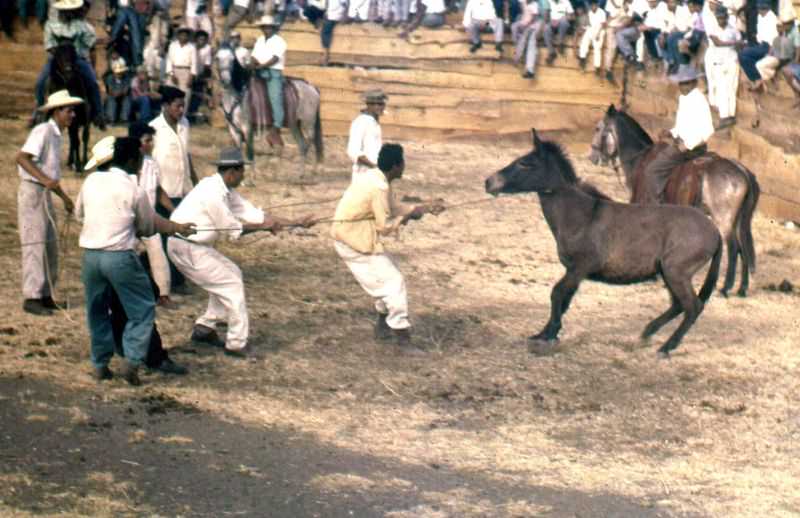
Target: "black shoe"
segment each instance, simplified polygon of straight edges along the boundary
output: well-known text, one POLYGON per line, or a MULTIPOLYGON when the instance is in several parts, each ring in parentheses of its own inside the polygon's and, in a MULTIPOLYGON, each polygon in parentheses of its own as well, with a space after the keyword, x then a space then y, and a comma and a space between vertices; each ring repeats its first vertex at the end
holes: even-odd
POLYGON ((138 365, 134 365, 127 361, 125 361, 122 368, 119 373, 122 378, 126 380, 129 385, 134 386, 140 386, 141 382, 138 375, 139 367, 138 365))
POLYGON ((387 314, 379 314, 375 326, 374 331, 374 335, 376 340, 388 340, 392 338, 392 330, 388 325, 386 321, 387 314))
POLYGON ((413 355, 418 355, 426 353, 423 349, 413 343, 411 336, 410 330, 406 328, 407 329, 393 329, 392 332, 395 344, 403 353, 413 355))
POLYGON ((503 50, 503 44, 501 43, 496 43, 495 48, 495 49, 497 52, 502 54, 503 50))
POLYGON ((580 58, 579 56, 579 65, 581 70, 584 71, 586 70, 586 58, 580 58))
POLYGON ((195 324, 191 337, 191 342, 198 344, 206 345, 218 348, 224 348, 226 343, 222 340, 214 329, 200 324, 195 324))
POLYGON ((41 303, 44 307, 52 310, 65 308, 65 304, 60 302, 58 303, 53 300, 51 296, 46 296, 41 299, 41 303))
POLYGON ((630 64, 633 64, 637 62, 635 55, 629 55, 624 57, 625 61, 630 64))
POLYGON ((552 66, 557 56, 558 55, 554 52, 551 52, 548 56, 546 60, 546 64, 549 66, 552 66))
POLYGON ((522 75, 523 78, 528 79, 533 79, 535 78, 535 74, 533 72, 526 70, 522 75))
POLYGON ((479 49, 482 47, 482 42, 478 41, 480 42, 474 43, 470 46, 469 52, 471 53, 474 53, 479 49))
POLYGON ((93 375, 94 379, 98 381, 101 381, 113 379, 113 372, 106 365, 101 367, 95 367, 93 375))
POLYGON ((646 67, 645 67, 644 63, 639 62, 635 62, 635 69, 638 71, 645 71, 646 67))
POLYGON ((41 299, 25 299, 23 303, 23 310, 28 313, 40 316, 47 316, 52 315, 52 310, 44 305, 41 299))
POLYGON ((181 375, 185 375, 188 373, 188 369, 182 366, 167 358, 160 363, 154 370, 167 374, 181 375))
POLYGON ((608 70, 605 74, 605 77, 608 82, 613 85, 616 86, 617 84, 612 71, 608 70))
POLYGON ((248 359, 256 357, 251 346, 247 345, 242 349, 233 350, 225 348, 224 353, 225 355, 233 358, 242 359, 248 359))
POLYGON ((560 43, 558 47, 558 51, 561 56, 564 56, 565 54, 566 44, 562 42, 563 43, 560 43))

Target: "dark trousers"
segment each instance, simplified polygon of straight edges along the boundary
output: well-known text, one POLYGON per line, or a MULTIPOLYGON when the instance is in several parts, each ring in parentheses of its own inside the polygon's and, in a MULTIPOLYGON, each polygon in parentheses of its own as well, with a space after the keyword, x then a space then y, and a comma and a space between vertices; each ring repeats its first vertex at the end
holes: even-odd
MULTIPOLYGON (((167 253, 167 258, 170 270, 171 278, 171 287, 173 288, 183 286, 186 281, 183 275, 175 266, 167 253)), ((156 206, 156 212, 164 218, 169 219, 171 213, 157 201, 156 206)), ((161 234, 162 244, 166 254, 167 246, 167 237, 165 234, 161 234)), ((169 198, 176 209, 178 205, 182 200, 182 198, 169 198)))
POLYGON ((657 41, 661 33, 661 31, 657 29, 652 30, 647 30, 643 32, 644 37, 645 41, 645 45, 650 56, 654 60, 660 59, 660 52, 658 46, 657 41))
POLYGON ((339 22, 325 19, 323 23, 320 34, 321 38, 321 44, 323 48, 330 48, 332 43, 334 30, 335 26, 339 22))
MULTIPOLYGON (((110 319, 115 349, 120 356, 124 357, 122 338, 128 319, 118 295, 110 286, 108 291, 110 319)), ((164 348, 157 326, 154 321, 149 343, 144 361, 145 365, 150 368, 157 368, 165 360, 169 359, 168 354, 164 348)), ((158 297, 158 288, 152 281, 152 276, 150 278, 156 298, 158 297)))
POLYGON ((740 65, 749 80, 754 82, 762 78, 755 65, 755 64, 769 53, 770 47, 768 43, 758 43, 760 44, 748 46, 739 51, 739 59, 740 65))
POLYGON ((659 153, 647 167, 645 178, 646 191, 647 199, 642 201, 647 204, 664 203, 663 194, 670 176, 676 167, 705 153, 707 149, 705 144, 698 146, 690 151, 682 151, 674 144, 670 143, 659 153))

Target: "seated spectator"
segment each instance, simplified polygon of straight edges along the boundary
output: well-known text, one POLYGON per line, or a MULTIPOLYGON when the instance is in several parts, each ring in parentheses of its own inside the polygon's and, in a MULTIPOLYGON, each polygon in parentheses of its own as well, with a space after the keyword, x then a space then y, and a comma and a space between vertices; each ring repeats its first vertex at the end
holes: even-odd
POLYGON ((692 55, 696 53, 705 39, 706 31, 702 14, 703 4, 703 0, 689 0, 689 8, 691 15, 691 31, 687 32, 682 39, 677 42, 678 64, 689 64, 692 55))
POLYGON ((502 52, 502 43, 504 35, 504 26, 502 18, 498 17, 492 0, 468 0, 464 13, 463 24, 468 33, 471 45, 469 49, 470 53, 474 53, 483 46, 480 37, 480 32, 489 25, 494 33, 495 47, 499 54, 502 52))
POLYGON ((187 0, 185 3, 185 25, 194 32, 200 30, 204 30, 209 36, 213 35, 213 25, 209 13, 211 6, 212 0, 187 0))
POLYGON ((110 34, 111 44, 119 43, 126 27, 130 40, 132 62, 135 67, 143 62, 143 42, 144 18, 132 7, 133 0, 118 0, 114 23, 113 27, 110 34))
POLYGON ((554 32, 556 32, 555 42, 558 47, 558 53, 563 56, 565 52, 565 42, 567 31, 571 21, 575 18, 573 6, 568 0, 550 0, 549 20, 545 19, 544 38, 548 53, 547 64, 551 65, 556 58, 556 53, 554 45, 554 32))
POLYGON ((739 51, 739 59, 740 65, 751 84, 751 89, 755 88, 761 79, 761 75, 756 67, 756 63, 769 54, 770 46, 778 36, 778 21, 776 16, 770 9, 770 4, 769 0, 758 0, 757 4, 758 12, 757 21, 756 40, 754 44, 747 45, 739 51))
POLYGON ((667 30, 660 44, 663 50, 663 56, 667 66, 667 74, 670 75, 676 73, 680 62, 680 53, 678 49, 678 43, 692 29, 692 13, 688 4, 678 3, 677 0, 668 0, 667 5, 668 11, 666 28, 667 30))
POLYGON ((794 107, 796 108, 800 108, 800 28, 796 22, 788 33, 795 45, 796 53, 793 62, 784 67, 783 73, 793 92, 797 101, 794 107))
POLYGON ((160 107, 161 96, 157 91, 157 87, 152 85, 147 73, 146 67, 143 65, 137 68, 136 75, 132 81, 131 86, 132 107, 137 114, 137 119, 144 122, 149 122, 154 118, 160 107))
POLYGON ((323 56, 320 65, 327 66, 330 61, 330 50, 333 39, 334 29, 338 23, 344 22, 347 18, 348 3, 347 0, 327 0, 324 16, 320 21, 321 26, 320 33, 321 44, 323 52, 323 56))
POLYGON ((658 42, 665 27, 668 9, 666 4, 658 0, 648 0, 648 9, 644 15, 641 30, 649 57, 653 62, 657 62, 661 60, 661 52, 659 48, 658 42))
POLYGON ((521 17, 511 25, 512 36, 515 46, 514 61, 518 63, 525 59, 525 69, 522 75, 523 78, 532 79, 535 77, 535 71, 538 54, 538 41, 544 30, 544 21, 540 13, 540 5, 538 0, 531 0, 524 6, 521 17))
POLYGON ((48 0, 18 0, 17 4, 18 14, 23 27, 27 28, 28 24, 29 10, 32 3, 34 7, 34 13, 41 27, 44 27, 48 17, 48 0))
POLYGON ((212 61, 213 53, 211 47, 208 43, 208 34, 202 30, 198 30, 194 37, 194 42, 197 55, 197 74, 192 83, 192 101, 188 111, 188 118, 192 121, 196 118, 200 107, 205 104, 212 108, 212 99, 209 82, 211 78, 212 70, 212 61))
POLYGON ((586 69, 586 60, 588 53, 590 44, 593 49, 593 63, 596 75, 600 75, 601 69, 602 46, 605 39, 606 22, 607 16, 605 11, 598 6, 598 0, 589 0, 589 10, 587 14, 588 24, 581 37, 579 51, 578 50, 579 63, 582 70, 586 69))
POLYGON ((371 0, 350 0, 348 10, 348 20, 356 22, 364 22, 369 20, 371 0))
POLYGON ((126 65, 118 63, 113 66, 111 75, 106 76, 105 82, 106 92, 105 110, 107 122, 111 124, 127 124, 130 117, 131 102, 130 89, 130 79, 127 73, 128 69, 126 65))
POLYGON ((416 0, 412 5, 411 11, 413 15, 410 22, 400 34, 400 38, 407 39, 410 33, 420 26, 431 28, 437 28, 443 26, 445 22, 446 6, 444 0, 416 0))
POLYGON ((613 73, 613 67, 617 52, 617 32, 627 27, 632 21, 630 3, 626 0, 606 0, 605 10, 608 15, 606 25, 606 35, 604 61, 605 77, 608 82, 612 84, 616 84, 613 73))
POLYGON ((643 64, 637 58, 635 47, 638 39, 640 38, 644 29, 644 19, 638 14, 633 14, 629 24, 625 27, 617 30, 616 35, 616 39, 617 47, 624 60, 629 63, 636 65, 637 69, 643 69, 643 64))
POLYGON ((798 49, 795 42, 789 33, 794 27, 794 17, 790 19, 784 20, 778 26, 778 35, 773 41, 768 54, 756 63, 756 67, 761 77, 752 87, 752 91, 766 92, 766 87, 765 82, 771 80, 780 69, 792 62, 796 55, 798 49))

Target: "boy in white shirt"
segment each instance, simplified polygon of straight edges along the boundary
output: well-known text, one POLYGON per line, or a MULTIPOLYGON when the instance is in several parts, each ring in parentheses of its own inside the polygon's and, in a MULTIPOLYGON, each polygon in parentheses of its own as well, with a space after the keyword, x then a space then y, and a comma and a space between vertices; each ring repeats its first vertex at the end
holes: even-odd
POLYGON ((705 56, 705 69, 707 74, 708 92, 709 103, 717 107, 719 111, 719 128, 727 127, 735 123, 736 100, 739 77, 739 67, 736 49, 738 44, 741 40, 740 34, 730 17, 727 8, 723 5, 718 5, 715 11, 716 22, 713 27, 708 30, 708 46, 705 56))
POLYGON ((177 39, 172 41, 169 45, 166 62, 166 66, 167 84, 178 88, 184 92, 185 96, 185 102, 187 109, 191 104, 191 96, 192 90, 191 86, 198 73, 197 54, 194 44, 189 41, 192 33, 191 29, 187 27, 180 27, 177 32, 177 39))
POLYGON ((587 13, 589 24, 581 38, 579 50, 579 61, 581 69, 585 71, 589 46, 591 45, 593 49, 593 62, 595 73, 599 75, 601 70, 602 47, 605 39, 605 33, 607 16, 605 11, 598 6, 598 0, 589 0, 589 9, 587 13))

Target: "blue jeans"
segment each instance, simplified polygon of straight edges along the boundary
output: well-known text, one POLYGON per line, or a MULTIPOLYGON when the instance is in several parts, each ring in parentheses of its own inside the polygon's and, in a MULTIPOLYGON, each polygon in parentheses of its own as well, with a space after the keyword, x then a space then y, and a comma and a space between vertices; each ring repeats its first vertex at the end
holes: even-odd
POLYGON ((265 79, 270 103, 272 108, 273 124, 274 128, 282 128, 284 123, 283 87, 283 75, 281 70, 270 69, 262 71, 262 77, 265 79))
POLYGON ((750 81, 756 81, 762 78, 755 65, 755 63, 767 55, 770 49, 770 45, 764 42, 754 45, 748 46, 739 51, 739 61, 742 69, 750 81))
POLYGON ((137 115, 137 120, 145 122, 150 122, 153 118, 153 103, 149 96, 141 96, 133 99, 133 108, 137 115))
MULTIPOLYGON (((82 58, 78 58, 77 65, 80 75, 84 78, 88 88, 90 110, 92 118, 101 112, 103 106, 101 101, 100 92, 95 73, 88 61, 82 58)), ((50 75, 52 63, 52 59, 49 59, 45 64, 36 82, 35 89, 35 94, 37 106, 41 106, 45 104, 45 96, 46 98, 45 86, 50 75)))
POLYGON ((676 65, 680 63, 681 57, 678 45, 683 38, 686 32, 674 31, 668 35, 666 42, 665 60, 671 65, 676 65))
POLYGON ((119 98, 109 96, 106 98, 105 111, 105 118, 108 123, 113 123, 117 122, 126 123, 130 122, 131 103, 131 99, 129 95, 119 98))
POLYGON ((154 296, 149 279, 138 257, 132 250, 120 251, 110 251, 85 249, 83 257, 81 278, 84 285, 87 320, 91 337, 91 362, 97 368, 107 366, 114 353, 115 343, 109 311, 111 303, 110 289, 114 290, 118 295, 128 319, 123 332, 122 345, 126 359, 133 365, 139 365, 143 363, 148 351, 155 317, 155 307, 154 296))
POLYGON ((115 22, 110 35, 112 41, 115 41, 121 34, 123 29, 127 24, 130 37, 133 55, 133 65, 137 66, 141 64, 143 60, 143 38, 142 33, 143 31, 141 18, 136 11, 128 7, 121 7, 117 9, 115 22))

